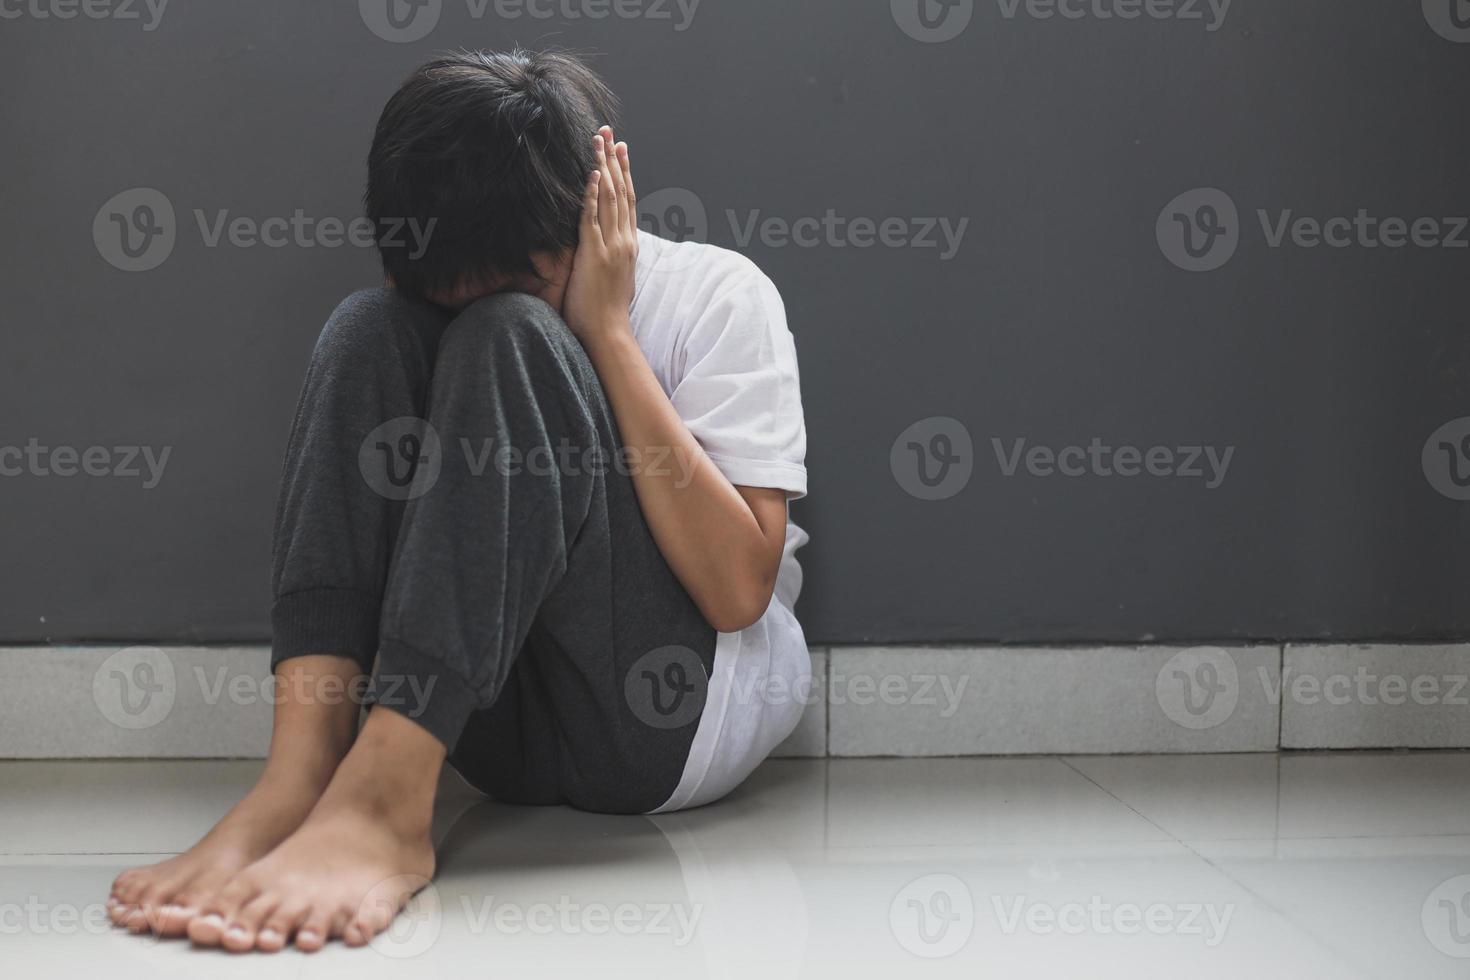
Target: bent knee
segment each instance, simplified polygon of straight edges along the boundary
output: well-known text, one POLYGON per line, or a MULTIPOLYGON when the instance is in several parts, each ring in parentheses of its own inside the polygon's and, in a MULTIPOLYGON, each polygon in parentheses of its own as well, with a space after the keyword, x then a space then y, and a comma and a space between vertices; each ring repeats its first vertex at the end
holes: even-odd
POLYGON ((458 318, 463 319, 517 322, 524 321, 551 320, 560 322, 561 316, 552 306, 540 298, 524 292, 506 291, 491 294, 477 299, 463 308, 458 318))
POLYGON ((410 350, 424 350, 425 346, 435 343, 448 318, 442 310, 393 288, 376 287, 357 290, 339 303, 325 324, 317 343, 317 355, 329 354, 336 358, 373 360, 389 352, 403 354, 410 350))
POLYGON ((449 327, 456 332, 468 332, 483 341, 497 344, 511 342, 523 345, 530 343, 561 344, 574 339, 557 310, 540 298, 521 292, 502 292, 483 297, 466 306, 455 318, 449 327))
POLYGON ((366 328, 378 324, 411 318, 427 312, 433 307, 423 301, 418 300, 395 288, 380 286, 360 289, 350 294, 337 305, 327 321, 326 331, 337 332, 360 325, 366 328))
MULTIPOLYGON (((563 366, 584 361, 586 354, 556 310, 543 300, 525 293, 506 292, 483 297, 464 308, 446 327, 439 353, 438 370, 472 367, 482 371, 484 364, 496 365, 520 361, 554 362, 563 366)), ((585 373, 574 369, 575 376, 585 373)))

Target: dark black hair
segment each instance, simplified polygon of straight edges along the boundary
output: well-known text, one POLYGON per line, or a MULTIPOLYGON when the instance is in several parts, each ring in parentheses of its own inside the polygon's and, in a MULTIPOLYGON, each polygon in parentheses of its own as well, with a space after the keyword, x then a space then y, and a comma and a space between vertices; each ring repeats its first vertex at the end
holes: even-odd
POLYGON ((596 161, 592 141, 599 125, 612 124, 617 102, 604 83, 577 56, 556 52, 528 52, 519 48, 505 53, 466 51, 442 56, 418 68, 390 98, 379 119, 369 155, 365 210, 375 224, 383 267, 399 288, 420 295, 504 276, 518 282, 539 279, 530 254, 576 247, 583 194, 596 161), (406 247, 402 223, 415 220, 428 234, 423 251, 406 247))

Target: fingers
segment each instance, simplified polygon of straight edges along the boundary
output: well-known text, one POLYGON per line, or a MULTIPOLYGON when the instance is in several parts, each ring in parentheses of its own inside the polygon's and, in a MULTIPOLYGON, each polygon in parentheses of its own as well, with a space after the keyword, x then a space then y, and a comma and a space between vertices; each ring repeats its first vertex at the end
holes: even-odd
POLYGON ((611 127, 603 126, 602 132, 608 157, 609 170, 612 176, 618 207, 616 228, 620 231, 628 227, 632 212, 629 206, 629 194, 625 178, 626 173, 622 160, 622 155, 626 149, 625 145, 617 143, 611 127))
POLYGON ((581 227, 581 237, 584 242, 601 241, 601 231, 599 222, 601 170, 593 170, 589 176, 584 197, 581 227))
POLYGON ((638 220, 628 147, 626 143, 615 143, 612 127, 603 126, 594 137, 596 170, 589 178, 583 204, 582 233, 586 237, 595 231, 603 242, 610 243, 618 234, 626 232, 636 240, 638 220))
POLYGON ((617 144, 617 156, 621 167, 627 207, 628 227, 630 233, 636 236, 638 229, 637 199, 631 171, 629 146, 625 142, 617 144))
POLYGON ((599 183, 599 225, 605 240, 611 240, 620 228, 619 192, 614 178, 610 152, 611 144, 605 136, 599 134, 594 139, 597 163, 601 175, 599 183))
POLYGON ((638 228, 638 219, 635 190, 632 180, 629 150, 626 143, 617 143, 611 126, 603 126, 599 131, 608 160, 608 171, 612 177, 614 194, 617 202, 617 217, 616 228, 625 230, 636 239, 638 228))
POLYGON ((626 200, 626 189, 624 185, 624 173, 619 157, 618 149, 619 145, 615 139, 613 131, 610 126, 603 126, 599 132, 604 141, 604 146, 608 159, 608 167, 620 205, 626 200))

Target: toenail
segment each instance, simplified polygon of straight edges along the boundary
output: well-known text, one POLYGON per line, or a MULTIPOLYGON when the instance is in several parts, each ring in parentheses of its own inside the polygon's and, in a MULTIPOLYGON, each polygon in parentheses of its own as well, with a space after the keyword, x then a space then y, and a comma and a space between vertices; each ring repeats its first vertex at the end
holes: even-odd
POLYGON ((233 939, 245 939, 249 937, 249 931, 243 927, 237 926, 231 928, 227 931, 227 935, 233 939))
POLYGON ((262 941, 273 941, 280 938, 280 934, 274 929, 267 928, 262 931, 259 936, 262 941))
POLYGON ((224 923, 221 915, 212 913, 204 916, 199 920, 203 924, 222 927, 224 923))

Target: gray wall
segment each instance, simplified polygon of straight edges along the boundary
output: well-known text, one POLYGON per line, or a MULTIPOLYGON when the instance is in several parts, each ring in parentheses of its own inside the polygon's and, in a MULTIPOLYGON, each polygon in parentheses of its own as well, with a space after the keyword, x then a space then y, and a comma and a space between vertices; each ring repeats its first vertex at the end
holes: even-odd
MULTIPOLYGON (((115 446, 171 451, 161 478, 54 473, 70 468, 64 451, 0 478, 0 639, 257 639, 267 635, 269 531, 279 462, 298 386, 318 328, 339 296, 376 278, 365 248, 207 246, 194 215, 356 217, 367 142, 380 105, 410 67, 442 48, 550 44, 602 53, 597 64, 621 94, 649 219, 671 218, 758 261, 784 291, 804 370, 813 492, 798 514, 814 535, 803 615, 814 642, 1470 636, 1470 508, 1449 467, 1470 427, 1469 233, 1444 219, 1470 214, 1464 106, 1470 51, 1465 0, 1235 0, 1220 22, 1203 0, 1090 0, 1080 20, 1001 0, 960 1, 932 44, 906 0, 703 0, 689 21, 673 0, 619 0, 628 16, 534 19, 522 3, 430 2, 419 41, 384 41, 354 2, 171 0, 158 20, 137 0, 138 19, 21 17, 0 22, 5 236, 0 237, 0 447, 107 447, 88 464, 98 474, 125 462, 115 446), (1434 218, 1415 245, 1311 247, 1267 235, 1286 209, 1294 217, 1434 218), (174 210, 172 252, 150 271, 127 271, 107 215, 134 212, 136 187, 158 190, 174 210), (903 219, 866 248, 863 225, 819 233, 811 248, 768 234, 740 241, 750 219, 822 217, 848 219, 903 219), (1088 445, 1138 448, 1141 475, 1124 478, 1073 452, 1062 476, 1028 450, 1088 445), (1176 214, 1203 221, 1212 202, 1225 230, 1199 260, 1188 258, 1176 214), (1223 479, 1155 475, 1181 467, 1191 445, 1233 451, 1223 479), (914 451, 944 433, 955 459, 932 490, 919 481, 914 451), (908 241, 925 219, 968 220, 957 254, 908 241), (1094 3, 1142 16, 1099 18, 1094 3), (1460 248, 1424 244, 1454 234, 1460 248)), ((598 0, 557 0, 595 14, 598 0)))

